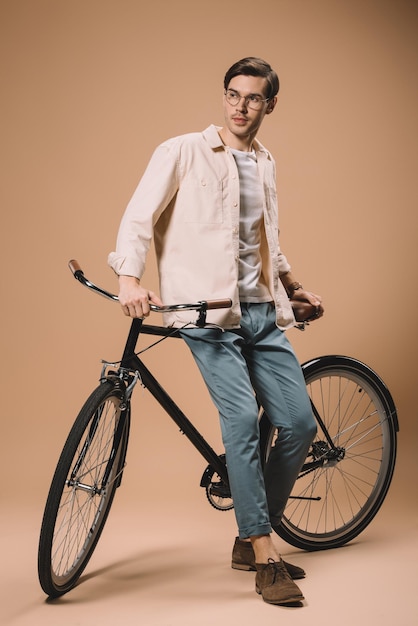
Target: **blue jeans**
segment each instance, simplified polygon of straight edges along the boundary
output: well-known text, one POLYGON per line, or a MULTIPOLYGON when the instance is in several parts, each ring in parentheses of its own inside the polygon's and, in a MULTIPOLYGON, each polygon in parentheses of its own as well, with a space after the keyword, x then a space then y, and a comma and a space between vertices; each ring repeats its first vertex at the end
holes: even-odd
POLYGON ((232 330, 204 329, 181 330, 182 335, 193 354, 220 415, 220 421, 231 490, 240 538, 269 534, 274 526, 278 525, 290 493, 316 432, 316 427, 307 393, 302 371, 293 350, 284 333, 276 325, 276 315, 272 303, 253 304, 242 303, 241 328, 232 330), (259 447, 258 400, 279 432, 277 442, 271 452, 263 475, 259 447))

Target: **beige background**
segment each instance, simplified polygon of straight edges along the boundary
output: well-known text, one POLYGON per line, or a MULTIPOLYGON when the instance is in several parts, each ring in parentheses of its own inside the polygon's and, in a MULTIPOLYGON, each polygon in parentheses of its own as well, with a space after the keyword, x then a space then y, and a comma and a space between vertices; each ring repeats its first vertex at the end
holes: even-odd
MULTIPOLYGON (((2 452, 1 529, 3 572, 1 606, 9 623, 97 624, 102 623, 144 624, 211 623, 222 615, 231 624, 251 624, 256 616, 275 624, 278 610, 262 604, 252 591, 252 583, 227 567, 234 530, 233 513, 221 514, 208 507, 198 484, 205 465, 143 391, 137 391, 128 472, 114 514, 90 569, 98 573, 61 602, 60 608, 45 605, 36 578, 36 553, 40 520, 51 475, 66 433, 85 396, 97 382, 101 358, 118 359, 128 324, 116 305, 89 294, 73 280, 67 268, 68 259, 77 257, 90 279, 115 291, 117 283, 106 263, 124 209, 156 144, 168 137, 222 122, 222 77, 229 66, 244 55, 264 56, 280 74, 281 86, 277 111, 265 120, 260 138, 277 157, 283 247, 299 280, 324 297, 326 316, 303 333, 293 330, 289 334, 302 361, 326 352, 348 354, 369 363, 384 379, 393 394, 400 418, 399 455, 393 487, 375 523, 354 546, 331 554, 305 555, 312 569, 309 606, 291 618, 297 623, 324 615, 325 609, 341 610, 349 624, 360 615, 403 625, 415 624, 412 589, 416 588, 417 570, 403 570, 417 558, 416 444, 417 440, 416 366, 417 332, 417 209, 418 6, 415 0, 211 0, 0 0, 2 228, 2 452), (403 581, 393 581, 397 568, 386 569, 391 560, 402 561, 403 581), (358 583, 362 557, 374 582, 358 583), (194 582, 206 595, 190 591, 194 582)), ((160 346, 147 356, 166 386, 221 452, 216 414, 185 347, 174 342, 160 346)), ((158 289, 152 256, 147 273, 147 286, 158 289)))

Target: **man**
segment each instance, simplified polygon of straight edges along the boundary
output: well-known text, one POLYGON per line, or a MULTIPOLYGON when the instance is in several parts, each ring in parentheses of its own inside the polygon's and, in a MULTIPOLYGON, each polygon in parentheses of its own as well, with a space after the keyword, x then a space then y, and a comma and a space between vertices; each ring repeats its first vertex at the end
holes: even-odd
MULTIPOLYGON (((295 324, 289 298, 308 301, 323 312, 320 297, 305 290, 292 274, 290 266, 279 245, 275 166, 272 156, 255 138, 265 116, 273 113, 280 84, 277 75, 265 61, 251 56, 234 64, 225 75, 223 105, 225 122, 223 127, 211 126, 203 132, 188 134, 168 140, 157 148, 125 212, 119 231, 116 251, 109 255, 109 263, 119 277, 119 299, 125 316, 147 317, 152 303, 162 306, 160 298, 140 283, 150 242, 154 236, 162 299, 168 304, 228 297, 233 301, 232 309, 209 311, 205 329, 183 328, 182 333, 194 356, 219 412, 229 478, 239 533, 233 549, 232 568, 256 571, 256 589, 267 603, 294 604, 303 600, 303 595, 292 579, 304 577, 303 569, 283 562, 271 538, 272 526, 278 526, 287 500, 315 433, 315 425, 301 370, 284 331, 295 324), (272 451, 263 477, 258 445, 258 400, 279 432, 278 442, 272 451)), ((165 324, 182 328, 190 322, 189 312, 166 314, 165 324)))

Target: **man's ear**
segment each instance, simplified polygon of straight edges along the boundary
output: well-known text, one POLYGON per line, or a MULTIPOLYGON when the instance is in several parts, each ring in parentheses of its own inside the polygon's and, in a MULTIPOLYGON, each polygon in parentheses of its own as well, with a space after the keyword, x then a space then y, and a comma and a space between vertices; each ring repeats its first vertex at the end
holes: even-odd
POLYGON ((267 107, 266 112, 266 114, 270 114, 274 109, 276 105, 277 101, 277 96, 276 96, 270 100, 267 107))

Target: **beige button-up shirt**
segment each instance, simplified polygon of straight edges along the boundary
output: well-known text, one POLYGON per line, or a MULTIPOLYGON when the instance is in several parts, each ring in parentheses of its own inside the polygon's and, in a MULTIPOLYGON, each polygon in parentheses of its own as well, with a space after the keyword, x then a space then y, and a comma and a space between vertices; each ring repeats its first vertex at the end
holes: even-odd
MULTIPOLYGON (((231 309, 210 310, 206 321, 228 328, 240 327, 240 310, 238 286, 240 190, 236 163, 228 147, 224 145, 215 126, 211 125, 203 132, 187 134, 167 140, 156 149, 122 219, 117 239, 116 251, 109 254, 109 264, 118 275, 130 275, 140 279, 144 272, 147 253, 153 236, 159 272, 161 298, 165 304, 185 303, 218 298, 230 298, 234 304, 231 309)), ((294 325, 294 317, 287 295, 279 277, 290 270, 290 266, 280 249, 274 160, 270 154, 259 142, 255 142, 258 168, 264 191, 264 220, 261 236, 262 271, 276 307, 278 327, 284 329, 294 325)), ((165 314, 164 324, 179 327, 193 320, 192 312, 182 311, 165 314)))

